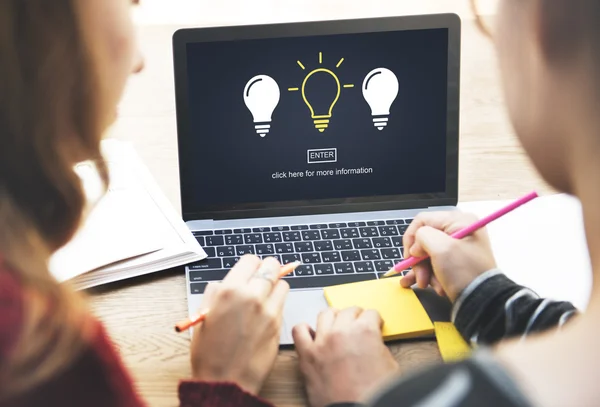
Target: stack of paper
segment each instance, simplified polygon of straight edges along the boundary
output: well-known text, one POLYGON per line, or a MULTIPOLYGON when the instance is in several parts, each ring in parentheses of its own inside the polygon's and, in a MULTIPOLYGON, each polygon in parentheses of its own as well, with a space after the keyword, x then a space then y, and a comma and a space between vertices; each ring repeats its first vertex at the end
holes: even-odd
MULTIPOLYGON (((206 255, 182 220, 160 190, 131 145, 125 142, 110 139, 103 141, 103 152, 108 164, 111 179, 109 190, 95 206, 74 238, 70 243, 55 253, 50 262, 50 271, 59 282, 70 280, 78 290, 159 271, 203 259, 206 255)), ((97 181, 97 176, 91 165, 88 172, 83 163, 78 172, 91 195, 97 181)))
POLYGON ((382 333, 383 339, 387 341, 412 338, 434 333, 434 327, 426 311, 412 289, 402 288, 399 283, 400 276, 378 280, 374 280, 328 287, 324 289, 325 298, 330 306, 339 309, 356 306, 366 309, 377 310, 384 322, 382 333))

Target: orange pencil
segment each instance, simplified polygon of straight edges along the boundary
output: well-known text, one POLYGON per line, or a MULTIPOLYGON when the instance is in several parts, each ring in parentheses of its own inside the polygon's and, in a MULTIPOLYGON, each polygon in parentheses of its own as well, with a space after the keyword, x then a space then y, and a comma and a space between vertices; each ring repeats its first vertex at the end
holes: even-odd
MULTIPOLYGON (((175 331, 179 333, 184 331, 195 325, 196 325, 204 321, 209 312, 208 308, 192 318, 181 321, 175 325, 175 331)), ((282 267, 280 272, 279 279, 289 274, 295 270, 298 266, 302 264, 300 261, 295 261, 297 262, 290 263, 282 267)))

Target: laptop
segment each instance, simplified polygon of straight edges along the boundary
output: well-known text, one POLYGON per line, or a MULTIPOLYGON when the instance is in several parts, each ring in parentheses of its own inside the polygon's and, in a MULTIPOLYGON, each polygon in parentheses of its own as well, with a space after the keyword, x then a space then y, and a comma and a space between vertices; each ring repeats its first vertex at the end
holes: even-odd
POLYGON ((418 212, 452 209, 457 204, 458 172, 460 22, 457 15, 447 14, 244 26, 180 29, 173 37, 181 201, 184 220, 209 257, 186 267, 187 292, 190 316, 198 310, 207 283, 222 280, 243 254, 252 253, 262 257, 274 256, 283 264, 298 260, 304 263, 285 279, 292 288, 285 306, 280 344, 292 344, 291 327, 304 321, 314 326, 319 312, 327 307, 322 287, 381 278, 403 255, 402 236, 418 212))

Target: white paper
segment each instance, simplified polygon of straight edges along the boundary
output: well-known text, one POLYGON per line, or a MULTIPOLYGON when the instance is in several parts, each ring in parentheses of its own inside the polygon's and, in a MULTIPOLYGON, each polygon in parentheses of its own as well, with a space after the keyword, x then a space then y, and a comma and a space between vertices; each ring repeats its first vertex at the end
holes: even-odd
MULTIPOLYGON (((72 280, 77 288, 85 288, 153 272, 199 260, 207 256, 167 199, 158 187, 130 143, 109 139, 102 142, 103 152, 107 162, 111 178, 109 190, 89 215, 85 223, 74 239, 51 258, 50 270, 58 281, 72 280)), ((98 189, 96 173, 83 165, 77 168, 89 196, 95 196, 98 189)))
MULTIPOLYGON (((592 283, 591 263, 587 249, 580 203, 576 198, 561 193, 537 198, 487 226, 498 265, 509 278, 536 291, 540 296, 572 302, 578 308, 584 310, 588 304, 592 283)), ((504 206, 511 201, 462 202, 458 206, 461 210, 471 212, 483 217, 504 206)))

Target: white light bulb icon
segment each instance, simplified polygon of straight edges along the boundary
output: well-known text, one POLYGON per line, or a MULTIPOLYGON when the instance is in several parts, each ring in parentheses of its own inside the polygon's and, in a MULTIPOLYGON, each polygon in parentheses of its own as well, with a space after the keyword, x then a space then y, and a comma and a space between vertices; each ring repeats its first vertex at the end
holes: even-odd
POLYGON ((266 75, 257 75, 248 81, 244 89, 244 102, 252 114, 255 125, 256 133, 263 137, 269 132, 272 115, 280 99, 280 92, 279 87, 275 80, 266 75))
POLYGON ((398 94, 399 86, 398 80, 395 74, 387 68, 377 68, 368 73, 363 81, 362 90, 364 98, 369 105, 372 111, 373 121, 374 126, 381 131, 387 124, 391 106, 395 100, 398 94))

